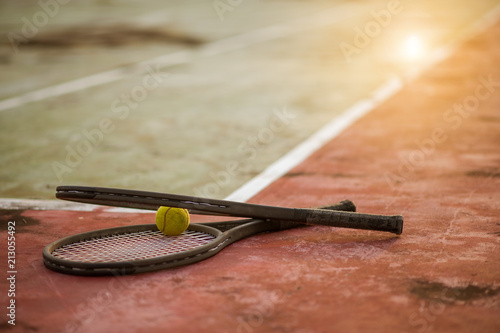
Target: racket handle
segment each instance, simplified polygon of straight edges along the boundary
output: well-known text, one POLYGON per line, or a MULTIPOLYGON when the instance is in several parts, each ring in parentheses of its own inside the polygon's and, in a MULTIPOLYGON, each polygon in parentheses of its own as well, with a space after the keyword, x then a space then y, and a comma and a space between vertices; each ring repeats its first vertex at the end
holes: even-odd
POLYGON ((308 224, 321 225, 336 227, 370 230, 379 231, 391 232, 398 235, 402 233, 403 225, 403 217, 400 215, 391 216, 366 214, 349 212, 325 210, 321 209, 312 210, 296 209, 299 218, 308 224))
POLYGON ((344 200, 336 204, 316 207, 315 209, 330 210, 349 211, 354 212, 356 211, 356 207, 354 203, 352 201, 348 200, 344 200))

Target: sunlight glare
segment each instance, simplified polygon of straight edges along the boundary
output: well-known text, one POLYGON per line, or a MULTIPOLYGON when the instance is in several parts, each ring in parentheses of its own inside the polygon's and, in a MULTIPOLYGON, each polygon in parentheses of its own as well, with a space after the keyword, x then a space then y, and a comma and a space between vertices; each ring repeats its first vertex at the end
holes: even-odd
POLYGON ((405 59, 410 60, 416 60, 420 59, 423 55, 424 51, 424 47, 421 38, 417 35, 414 34, 407 36, 403 44, 403 46, 402 53, 405 59))

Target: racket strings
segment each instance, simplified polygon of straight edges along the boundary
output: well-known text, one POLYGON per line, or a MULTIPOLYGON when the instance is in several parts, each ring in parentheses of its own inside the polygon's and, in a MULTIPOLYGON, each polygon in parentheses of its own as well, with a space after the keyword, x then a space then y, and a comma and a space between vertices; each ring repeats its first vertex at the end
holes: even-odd
POLYGON ((97 263, 106 262, 120 262, 140 260, 155 258, 161 256, 188 251, 211 242, 216 238, 213 235, 201 232, 189 230, 178 236, 165 236, 159 231, 148 230, 144 231, 100 236, 74 243, 65 245, 52 251, 52 256, 61 259, 79 262, 97 263))

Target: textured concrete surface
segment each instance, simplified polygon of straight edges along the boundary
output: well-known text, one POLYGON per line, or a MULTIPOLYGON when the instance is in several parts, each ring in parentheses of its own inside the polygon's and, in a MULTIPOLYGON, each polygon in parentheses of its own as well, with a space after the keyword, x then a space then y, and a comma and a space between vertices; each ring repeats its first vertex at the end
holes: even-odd
MULTIPOLYGON (((89 212, 3 210, 2 221, 16 221, 16 327, 9 326, 2 314, 2 328, 16 332, 351 332, 498 332, 500 328, 500 264, 498 260, 500 227, 498 198, 500 154, 498 148, 500 128, 500 23, 463 44, 447 59, 435 65, 392 98, 378 107, 285 176, 253 198, 251 202, 300 207, 316 206, 348 198, 356 202, 359 212, 405 215, 405 227, 402 236, 367 231, 314 227, 260 235, 234 244, 208 260, 186 267, 133 276, 96 278, 69 276, 47 270, 42 263, 41 251, 49 242, 75 233, 108 227, 152 222, 153 214, 119 214, 99 209, 89 212)), ((1 304, 7 304, 9 283, 1 279, 1 304)), ((0 237, 5 241, 8 231, 3 230, 0 237)))

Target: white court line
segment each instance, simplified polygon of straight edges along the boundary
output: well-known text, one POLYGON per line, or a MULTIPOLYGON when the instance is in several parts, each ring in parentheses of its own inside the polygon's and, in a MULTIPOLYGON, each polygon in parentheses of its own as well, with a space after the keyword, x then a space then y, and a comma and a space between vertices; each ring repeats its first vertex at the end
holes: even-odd
POLYGON ((303 161, 334 138, 359 119, 372 110, 378 105, 398 91, 402 85, 400 80, 396 86, 395 80, 391 80, 379 89, 381 93, 375 93, 375 97, 359 101, 354 105, 315 133, 292 150, 275 162, 254 178, 245 184, 226 198, 228 200, 244 202, 255 195, 303 161), (385 99, 379 98, 381 94, 386 95, 385 99))
MULTIPOLYGON (((403 80, 397 78, 387 82, 374 92, 371 99, 367 99, 359 102, 344 112, 340 117, 333 120, 280 159, 271 165, 258 175, 231 194, 225 199, 244 202, 248 200, 315 152, 327 142, 332 140, 353 123, 399 91, 403 85, 403 80)), ((408 79, 412 80, 436 63, 445 59, 464 41, 478 34, 494 24, 500 19, 500 4, 476 22, 457 40, 434 51, 428 62, 421 67, 419 71, 408 79)), ((76 203, 70 203, 58 200, 5 199, 0 198, 0 209, 66 210, 81 211, 92 211, 101 206, 76 203)), ((123 208, 111 208, 105 208, 106 211, 128 213, 151 213, 151 211, 123 208)), ((161 61, 168 62, 168 55, 161 61)))
POLYGON ((48 200, 26 199, 20 199, 2 198, 0 201, 0 209, 7 210, 58 210, 81 211, 91 211, 95 210, 98 206, 86 204, 76 203, 66 201, 58 200, 48 200))
MULTIPOLYGON (((251 198, 288 172, 306 159, 328 142, 336 137, 351 125, 378 105, 385 101, 402 89, 403 85, 403 79, 396 78, 388 81, 374 92, 371 98, 360 101, 327 124, 303 142, 272 164, 259 174, 228 196, 227 195, 226 200, 245 202, 251 198)), ((432 66, 448 57, 465 41, 485 30, 500 20, 500 4, 473 24, 456 40, 449 44, 434 50, 432 54, 422 66, 415 72, 411 73, 411 76, 406 78, 406 81, 411 81, 415 79, 432 66)))
POLYGON ((296 33, 327 26, 349 17, 354 12, 349 10, 349 6, 344 4, 320 12, 307 17, 293 20, 287 23, 277 24, 213 42, 208 43, 198 49, 178 51, 131 65, 124 66, 78 79, 40 89, 0 101, 0 112, 22 106, 27 103, 34 102, 75 92, 120 80, 131 75, 145 74, 152 64, 161 68, 188 63, 199 57, 208 57, 249 47, 256 44, 292 35, 296 33))
POLYGON ((46 210, 69 211, 74 211, 89 212, 94 211, 97 209, 108 212, 135 213, 155 213, 154 211, 129 208, 109 207, 98 205, 59 200, 49 200, 27 199, 0 198, 0 209, 5 210, 46 210))

